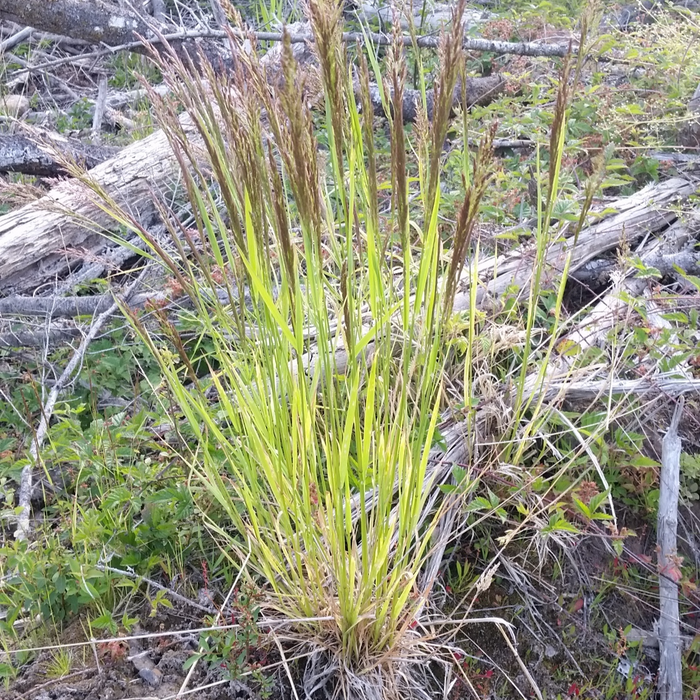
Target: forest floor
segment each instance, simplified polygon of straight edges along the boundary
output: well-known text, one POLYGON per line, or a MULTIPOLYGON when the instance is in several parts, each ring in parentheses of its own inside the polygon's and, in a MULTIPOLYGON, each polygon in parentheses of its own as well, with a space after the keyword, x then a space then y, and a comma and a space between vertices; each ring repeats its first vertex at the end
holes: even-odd
MULTIPOLYGON (((129 323, 115 315, 91 342, 54 409, 35 475, 30 541, 14 539, 21 476, 49 394, 91 323, 90 315, 58 322, 68 339, 19 347, 1 342, 13 332, 42 333, 49 321, 20 317, 2 308, 0 319, 0 695, 9 700, 110 700, 183 696, 206 700, 295 697, 305 662, 288 663, 281 641, 258 626, 262 592, 248 585, 236 586, 238 570, 222 550, 220 536, 201 515, 211 503, 192 484, 191 465, 185 461, 173 397, 165 391, 161 367, 129 323), (232 619, 236 629, 204 629, 232 619)), ((659 394, 568 401, 541 428, 517 465, 488 463, 463 512, 468 533, 448 546, 429 603, 445 618, 468 620, 448 632, 426 623, 423 639, 438 640, 449 661, 426 662, 435 698, 508 698, 541 696, 547 698, 643 699, 655 697, 659 659, 659 577, 656 534, 662 442, 677 395, 670 390, 659 394), (510 645, 494 618, 513 624, 515 644, 510 645), (565 420, 591 439, 581 451, 565 420), (566 472, 558 470, 563 455, 574 455, 566 472), (548 506, 533 520, 534 502, 548 506)), ((691 101, 700 81, 700 13, 671 2, 644 6, 603 3, 588 36, 588 53, 570 100, 557 197, 550 215, 557 223, 577 222, 587 195, 585 186, 602 163, 592 207, 599 221, 614 213, 612 204, 678 177, 697 187, 700 174, 700 140, 688 146, 700 108, 691 101)), ((686 267, 661 270, 641 257, 649 240, 666 232, 665 226, 605 250, 568 282, 559 300, 553 289, 539 298, 535 319, 545 339, 562 307, 570 320, 581 316, 631 269, 645 285, 607 333, 588 348, 590 366, 616 367, 616 377, 691 382, 700 380, 700 214, 695 193, 668 207, 695 258, 686 267)), ((476 140, 497 123, 491 181, 483 196, 473 242, 483 256, 512 254, 536 236, 539 194, 544 179, 562 59, 467 51, 466 71, 469 76, 503 75, 506 85, 498 98, 470 110, 466 119, 476 140)), ((127 51, 80 62, 80 52, 43 38, 14 45, 0 60, 2 82, 27 101, 18 121, 115 151, 152 134, 158 126, 153 108, 136 75, 157 86, 163 75, 146 57, 127 51), (95 134, 93 121, 102 76, 106 76, 109 109, 95 134), (75 59, 25 77, 26 64, 46 62, 76 53, 75 59)), ((684 697, 700 699, 700 399, 689 391, 679 431, 682 442, 677 573, 680 607, 684 697)), ((493 40, 566 44, 577 39, 586 4, 577 0, 493 2, 474 7, 483 15, 471 33, 493 40)), ((464 193, 463 160, 467 152, 458 115, 449 129, 442 156, 440 224, 447 232, 464 193)), ((487 318, 481 346, 495 383, 506 384, 511 351, 519 342, 516 304, 487 318)), ((0 213, 13 212, 57 184, 57 179, 6 172, 0 181, 0 213)), ((133 258, 114 269, 80 283, 73 296, 93 296, 133 279, 133 258)), ((387 119, 375 119, 378 180, 390 180, 391 134, 387 119)), ((438 68, 435 50, 410 53, 407 82, 412 89, 438 68)), ((184 314, 177 322, 192 354, 200 349, 192 321, 184 314)), ((163 274, 148 279, 149 294, 175 289, 177 281, 163 274)), ((20 134, 17 120, 5 117, 2 133, 20 134)), ((571 339, 557 339, 557 351, 565 358, 571 339)), ((534 349, 550 360, 545 341, 534 349)), ((409 140, 421 125, 406 125, 409 140)), ((348 28, 361 25, 348 11, 348 28)), ((7 24, 6 37, 19 29, 7 24)))

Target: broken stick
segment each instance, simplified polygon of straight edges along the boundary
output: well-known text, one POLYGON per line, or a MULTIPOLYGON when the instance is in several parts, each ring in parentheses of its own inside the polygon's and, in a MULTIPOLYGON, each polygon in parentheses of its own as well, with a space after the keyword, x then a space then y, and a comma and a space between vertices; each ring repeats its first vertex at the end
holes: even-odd
POLYGON ((678 432, 678 427, 683 408, 683 396, 676 405, 669 429, 663 439, 657 531, 660 611, 658 630, 660 650, 660 659, 657 689, 660 700, 682 700, 681 640, 680 635, 678 597, 678 582, 680 578, 680 567, 677 552, 677 542, 678 502, 680 483, 680 464, 681 442, 678 432))

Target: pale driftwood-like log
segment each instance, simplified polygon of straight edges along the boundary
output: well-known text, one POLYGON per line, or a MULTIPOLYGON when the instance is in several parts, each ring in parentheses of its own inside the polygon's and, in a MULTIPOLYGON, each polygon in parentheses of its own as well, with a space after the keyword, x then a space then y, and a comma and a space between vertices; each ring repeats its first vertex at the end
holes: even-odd
POLYGON ((657 524, 657 539, 659 578, 659 618, 658 631, 660 655, 657 689, 660 700, 683 700, 682 680, 681 645, 678 598, 678 585, 681 575, 677 549, 678 504, 680 484, 680 458, 682 446, 678 433, 678 429, 683 407, 683 397, 676 405, 668 431, 663 439, 657 524))
MULTIPOLYGON (((100 231, 114 227, 113 219, 94 204, 84 184, 76 180, 67 180, 53 189, 45 197, 0 217, 0 286, 3 291, 23 290, 22 277, 38 266, 47 267, 53 272, 69 269, 84 257, 86 251, 97 252, 104 246, 105 240, 100 231)), ((91 170, 92 177, 108 195, 113 197, 138 219, 148 225, 154 220, 156 211, 152 193, 165 187, 168 181, 176 176, 178 167, 165 134, 159 131, 146 138, 127 146, 114 158, 100 164, 91 170)), ((195 129, 187 116, 183 115, 181 122, 185 134, 195 140, 195 129)))
MULTIPOLYGON (((661 183, 649 185, 633 195, 615 202, 608 207, 619 212, 583 230, 575 243, 571 238, 553 242, 548 247, 541 283, 543 287, 552 286, 561 276, 567 258, 571 256, 569 270, 574 271, 599 255, 618 246, 623 242, 632 242, 642 235, 660 231, 677 219, 676 207, 695 192, 695 185, 682 178, 674 178, 661 183)), ((486 258, 478 263, 479 287, 477 298, 478 304, 484 308, 496 306, 507 289, 514 287, 522 289, 529 283, 532 277, 536 251, 533 243, 503 256, 486 258)), ((454 311, 461 311, 469 308, 470 265, 466 264, 460 287, 455 298, 454 311)))
MULTIPOLYGON (((639 298, 649 286, 649 279, 636 277, 637 269, 634 265, 619 273, 612 289, 594 306, 582 324, 566 336, 566 340, 583 349, 603 344, 607 334, 620 320, 628 308, 627 298, 639 298)), ((662 274, 675 273, 674 264, 687 272, 694 275, 698 273, 697 267, 700 260, 700 253, 695 248, 695 241, 691 237, 684 223, 678 220, 665 231, 660 239, 653 239, 639 255, 641 262, 648 267, 656 268, 662 274)))
MULTIPOLYGON (((678 208, 695 190, 693 183, 681 178, 675 178, 659 184, 650 185, 631 196, 612 203, 606 208, 617 212, 582 230, 575 242, 573 238, 555 240, 549 245, 544 262, 544 271, 540 279, 540 287, 545 288, 553 286, 560 279, 568 256, 570 255, 569 272, 574 271, 601 254, 618 246, 624 242, 631 242, 643 235, 658 232, 678 219, 678 208)), ((506 290, 522 290, 532 278, 535 255, 534 244, 526 244, 502 256, 491 256, 479 261, 476 267, 476 279, 471 278, 475 267, 468 263, 460 279, 459 288, 454 298, 453 312, 467 311, 470 306, 470 284, 478 285, 476 296, 477 307, 481 309, 498 308, 506 290)), ((335 362, 339 372, 343 372, 347 364, 347 355, 343 347, 334 349, 335 362)), ((303 360, 306 370, 313 374, 320 355, 316 351, 308 353, 303 360)), ((367 314, 362 321, 370 324, 371 320, 367 314)))
POLYGON ((568 366, 563 366, 560 371, 553 367, 546 382, 541 387, 535 386, 536 376, 526 383, 526 395, 549 402, 561 397, 573 402, 585 401, 590 402, 604 397, 657 395, 669 398, 691 393, 700 393, 700 379, 679 378, 675 376, 659 376, 629 380, 609 378, 591 379, 570 376, 568 366))
MULTIPOLYGON (((45 297, 12 296, 0 300, 0 316, 23 316, 53 318, 69 318, 92 315, 101 313, 111 306, 113 302, 113 297, 110 293, 93 296, 45 297)), ((128 306, 133 309, 141 308, 148 302, 159 304, 167 300, 167 296, 162 292, 146 292, 133 295, 128 306)))
MULTIPOLYGON (((676 219, 678 214, 671 208, 690 196, 696 189, 691 183, 680 177, 663 183, 649 186, 632 196, 615 202, 611 206, 617 213, 581 231, 575 246, 573 240, 558 241, 550 245, 546 259, 549 273, 542 278, 543 287, 559 278, 567 257, 571 255, 570 269, 575 270, 599 254, 642 235, 660 230, 676 219)), ((642 394, 653 392, 674 395, 700 391, 700 380, 657 377, 632 381, 620 381, 612 378, 579 380, 571 375, 568 363, 563 360, 557 368, 556 357, 552 357, 544 382, 537 372, 526 381, 525 396, 549 402, 565 399, 593 401, 610 394, 642 394)), ((495 305, 506 290, 514 286, 522 288, 531 280, 533 254, 521 249, 505 256, 488 258, 477 265, 477 276, 492 275, 489 281, 472 280, 481 286, 476 302, 482 307, 495 305)), ((476 446, 475 431, 468 432, 463 422, 449 419, 440 427, 446 447, 445 451, 433 450, 426 474, 425 489, 432 492, 448 477, 455 463, 462 462, 476 446)), ((470 301, 470 265, 462 277, 462 287, 455 298, 454 311, 469 309, 470 301)), ((484 408, 477 411, 476 422, 502 419, 503 415, 497 411, 490 416, 484 408)), ((335 351, 336 360, 341 372, 348 359, 343 348, 335 351)), ((309 357, 308 367, 311 372, 318 361, 318 354, 309 357)), ((374 496, 373 492, 367 492, 366 502, 370 508, 374 496)), ((360 503, 359 496, 352 504, 355 517, 360 503)), ((432 558, 428 571, 434 574, 436 558, 432 558)), ((445 514, 447 530, 452 516, 448 509, 445 514)), ((440 548, 444 546, 446 534, 441 530, 440 548)), ((426 578, 424 585, 431 585, 426 578)))
MULTIPOLYGON (((413 29, 420 34, 426 34, 438 32, 451 22, 453 8, 450 4, 441 2, 425 2, 421 0, 413 0, 399 5, 383 3, 363 2, 351 14, 366 22, 377 23, 385 30, 393 27, 397 20, 403 31, 409 32, 413 29)), ((463 21, 465 33, 496 18, 494 14, 484 10, 467 7, 464 12, 463 21)))
POLYGON ((5 349, 27 347, 50 347, 58 345, 66 344, 70 342, 81 335, 82 331, 78 328, 53 327, 38 331, 10 331, 0 332, 0 348, 5 349))
MULTIPOLYGON (((108 46, 113 50, 119 48, 146 52, 140 37, 158 42, 162 33, 170 42, 179 43, 205 38, 219 39, 227 37, 225 31, 217 30, 178 31, 169 33, 167 26, 159 25, 156 33, 145 19, 125 8, 99 0, 90 3, 79 0, 25 0, 19 3, 15 0, 0 0, 0 19, 8 19, 22 25, 30 25, 37 29, 108 46)), ((463 48, 474 51, 531 56, 564 57, 569 51, 568 44, 546 44, 535 42, 511 42, 465 37, 463 48)), ((377 45, 389 45, 392 41, 392 34, 384 34, 345 32, 342 40, 351 43, 363 42, 368 39, 377 45)), ((405 36, 401 41, 407 46, 417 45, 422 48, 437 48, 440 40, 437 34, 417 37, 405 36)), ((281 32, 258 32, 254 34, 259 41, 280 41, 283 37, 281 32)), ((296 33, 292 35, 292 42, 313 42, 313 35, 309 33, 296 33)), ((101 52, 107 54, 110 49, 101 52)))
POLYGON ((65 138, 58 134, 44 132, 36 136, 0 134, 0 173, 15 172, 41 177, 55 177, 67 174, 62 164, 55 158, 54 149, 60 151, 63 157, 89 169, 115 156, 119 149, 114 147, 92 146, 75 139, 65 138))

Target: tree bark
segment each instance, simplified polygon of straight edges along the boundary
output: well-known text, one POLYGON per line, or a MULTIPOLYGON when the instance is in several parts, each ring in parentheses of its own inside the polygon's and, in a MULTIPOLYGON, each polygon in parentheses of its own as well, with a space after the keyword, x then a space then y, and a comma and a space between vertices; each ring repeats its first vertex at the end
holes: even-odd
POLYGON ((0 19, 13 21, 21 25, 28 25, 37 29, 84 40, 90 43, 115 46, 134 41, 137 36, 150 37, 151 33, 146 22, 128 9, 100 0, 40 0, 0 0, 0 19))
MULTIPOLYGON (((103 44, 114 47, 139 42, 139 36, 158 40, 148 23, 135 14, 116 5, 98 0, 87 2, 80 0, 21 0, 0 0, 0 18, 31 26, 35 29, 68 36, 95 44, 103 44)), ((569 50, 568 45, 531 42, 509 42, 465 37, 463 46, 466 50, 530 56, 559 57, 566 56, 569 50)), ((376 45, 389 45, 393 40, 391 34, 345 32, 342 39, 349 43, 363 42, 368 38, 376 45)), ((180 38, 171 36, 171 42, 189 41, 195 37, 225 38, 226 34, 222 31, 191 32, 183 32, 180 38)), ((441 38, 437 35, 417 36, 415 42, 420 48, 438 48, 441 38)), ((258 40, 280 41, 283 34, 275 32, 258 32, 258 40)), ((292 43, 313 41, 312 33, 297 33, 292 35, 292 43)), ((401 41, 407 46, 412 46, 415 41, 411 36, 404 36, 401 41)), ((161 25, 157 30, 167 36, 171 28, 161 25)), ((131 50, 145 52, 145 46, 130 46, 131 50)))
POLYGON ((87 169, 91 169, 108 159, 114 157, 119 150, 118 148, 99 146, 92 146, 75 139, 69 139, 56 134, 45 133, 35 138, 24 135, 0 134, 0 173, 15 172, 41 177, 55 177, 67 174, 65 169, 52 151, 59 151, 63 158, 76 162, 87 169))
MULTIPOLYGON (((24 291, 22 276, 38 264, 54 276, 61 276, 81 261, 86 253, 100 250, 106 243, 100 231, 109 231, 115 224, 111 217, 94 204, 86 186, 72 179, 61 183, 42 198, 0 217, 0 288, 3 292, 24 291)), ((91 170, 92 177, 111 196, 128 208, 147 228, 155 220, 156 208, 152 195, 177 173, 178 167, 165 134, 159 131, 146 138, 127 146, 114 158, 100 164, 91 170)), ((192 139, 196 138, 196 131, 186 114, 180 120, 185 134, 192 139)))

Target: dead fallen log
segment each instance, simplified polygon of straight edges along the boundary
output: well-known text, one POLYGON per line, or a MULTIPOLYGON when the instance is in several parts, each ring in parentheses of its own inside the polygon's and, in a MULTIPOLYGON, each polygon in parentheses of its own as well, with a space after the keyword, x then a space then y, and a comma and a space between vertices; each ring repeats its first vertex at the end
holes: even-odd
MULTIPOLYGON (((0 294, 21 294, 53 280, 61 279, 81 265, 83 260, 98 257, 108 243, 102 233, 113 229, 115 225, 111 217, 95 205, 84 184, 73 179, 58 185, 43 198, 0 217, 0 294)), ((126 208, 146 229, 159 221, 153 194, 165 190, 177 177, 179 166, 162 131, 157 131, 148 137, 129 145, 112 158, 99 164, 90 171, 91 179, 110 197, 126 208)), ((468 79, 465 97, 469 104, 482 104, 493 99, 504 86, 499 76, 468 79)), ((282 55, 277 44, 262 60, 270 80, 276 80, 276 69, 282 55)), ((294 55, 299 65, 308 67, 315 56, 308 44, 294 44, 294 55)), ((184 137, 194 144, 198 143, 197 130, 186 113, 179 118, 184 137)), ((373 108, 383 109, 377 90, 373 108)), ((459 91, 454 98, 461 102, 463 96, 459 91)), ((415 118, 415 100, 412 109, 415 118)))
MULTIPOLYGON (((32 283, 63 276, 86 258, 95 257, 107 242, 101 233, 114 227, 114 220, 93 203, 85 185, 72 178, 59 184, 44 197, 0 217, 0 288, 4 293, 27 290, 23 278, 32 278, 32 283)), ((128 146, 115 157, 98 165, 90 171, 94 179, 105 192, 126 207, 147 228, 157 219, 153 191, 159 191, 176 173, 178 168, 165 135, 160 131, 128 146)), ((185 134, 195 140, 195 130, 186 114, 180 121, 185 134)))
MULTIPOLYGON (((649 279, 637 277, 638 268, 630 265, 618 278, 615 284, 596 304, 577 327, 564 338, 566 342, 583 350, 590 347, 604 344, 607 335, 629 310, 628 300, 639 298, 649 286, 649 279)), ((696 250, 696 242, 683 222, 677 220, 664 231, 661 238, 652 240, 642 251, 637 251, 637 255, 647 268, 654 268, 662 275, 675 274, 678 267, 687 273, 697 275, 700 262, 700 252, 696 250)))
POLYGON ((133 41, 137 35, 148 37, 150 32, 147 22, 128 9, 126 4, 119 5, 97 0, 86 2, 79 0, 30 0, 22 2, 15 0, 0 0, 0 20, 15 22, 23 26, 28 25, 36 29, 83 40, 93 44, 104 44, 114 46, 133 41))
MULTIPOLYGON (((78 0, 53 0, 49 2, 30 0, 19 3, 14 0, 0 0, 0 20, 11 20, 23 26, 30 25, 36 29, 110 47, 99 52, 104 55, 118 49, 148 53, 140 37, 145 37, 150 41, 158 43, 162 34, 171 44, 193 43, 196 39, 226 39, 226 31, 212 29, 188 31, 181 28, 177 31, 172 31, 172 26, 151 24, 124 5, 116 5, 99 0, 88 3, 78 0)), ((516 42, 496 41, 465 36, 464 45, 465 50, 529 56, 562 57, 567 55, 569 48, 568 44, 544 44, 536 42, 516 42)), ((350 43, 362 43, 368 39, 376 45, 389 45, 392 41, 391 34, 347 32, 343 34, 343 41, 350 43)), ((440 40, 438 34, 413 38, 409 36, 401 37, 405 46, 417 45, 422 48, 437 48, 440 40)), ((282 32, 258 32, 254 34, 259 41, 282 41, 282 32)), ((296 32, 292 36, 292 43, 313 41, 313 34, 296 32)), ((38 70, 39 66, 27 69, 38 70)))
MULTIPOLYGON (((664 182, 649 185, 633 195, 613 203, 607 208, 617 210, 616 214, 582 230, 576 242, 571 237, 553 241, 548 248, 541 283, 544 287, 551 286, 560 278, 568 256, 572 256, 568 271, 573 272, 603 253, 617 247, 623 242, 632 242, 644 234, 659 232, 675 221, 678 215, 675 207, 695 192, 696 186, 685 178, 673 178, 664 182)), ((536 250, 533 242, 505 255, 486 258, 478 262, 477 273, 480 281, 475 281, 478 285, 477 302, 481 308, 497 307, 506 291, 514 287, 522 289, 531 281, 535 260, 536 250)), ((462 311, 469 308, 470 298, 469 288, 471 269, 467 263, 455 300, 454 311, 462 311)))
MULTIPOLYGON (((50 318, 70 318, 100 314, 112 305, 114 300, 112 294, 102 294, 93 296, 45 297, 11 296, 0 300, 0 316, 22 316, 50 318)), ((158 304, 169 301, 164 292, 144 292, 133 295, 128 306, 133 309, 144 307, 147 303, 158 304)))
POLYGON ((76 327, 53 327, 35 331, 29 331, 25 330, 17 331, 12 330, 0 332, 0 349, 35 347, 41 348, 58 346, 67 344, 84 334, 82 330, 76 327))
POLYGON ((55 156, 54 149, 60 152, 63 157, 87 169, 91 169, 108 159, 114 157, 119 150, 118 148, 85 144, 79 140, 66 138, 54 133, 44 133, 34 136, 15 134, 0 134, 0 173, 14 172, 41 177, 55 177, 69 174, 55 156))

